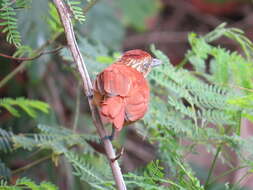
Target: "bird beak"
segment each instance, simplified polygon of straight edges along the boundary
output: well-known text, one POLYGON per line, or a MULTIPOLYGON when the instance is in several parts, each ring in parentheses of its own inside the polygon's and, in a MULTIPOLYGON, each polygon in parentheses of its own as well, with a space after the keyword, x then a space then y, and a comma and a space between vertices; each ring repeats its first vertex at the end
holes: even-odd
POLYGON ((156 67, 164 63, 160 60, 155 58, 152 59, 151 67, 156 67))

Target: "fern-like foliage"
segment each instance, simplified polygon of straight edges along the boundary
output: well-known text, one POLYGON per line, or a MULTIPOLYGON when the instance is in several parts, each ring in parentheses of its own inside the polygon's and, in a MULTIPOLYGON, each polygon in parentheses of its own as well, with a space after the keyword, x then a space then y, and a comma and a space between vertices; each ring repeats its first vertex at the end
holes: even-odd
POLYGON ((12 151, 12 141, 13 133, 11 132, 7 132, 7 131, 0 128, 0 151, 2 151, 6 153, 12 151))
POLYGON ((0 13, 0 18, 4 20, 0 23, 0 26, 3 26, 2 32, 5 33, 6 33, 6 38, 7 42, 8 42, 15 45, 17 47, 21 46, 21 37, 19 31, 18 31, 16 14, 15 9, 11 6, 13 6, 13 2, 10 0, 2 0, 1 8, 0 13))
MULTIPOLYGON (((151 140, 155 140, 159 141, 159 152, 162 157, 170 166, 177 165, 173 156, 182 157, 184 152, 189 151, 194 147, 181 146, 179 142, 175 141, 174 137, 191 140, 195 143, 201 143, 213 144, 230 141, 239 146, 244 140, 236 138, 231 138, 219 126, 229 125, 234 128, 234 133, 240 125, 240 121, 241 117, 237 117, 237 113, 241 111, 241 109, 233 105, 228 103, 231 99, 239 97, 234 90, 214 83, 210 79, 209 77, 202 76, 202 80, 194 73, 188 71, 183 69, 178 69, 171 65, 167 57, 160 51, 152 49, 153 53, 164 62, 163 66, 151 72, 150 75, 151 83, 159 87, 160 85, 160 91, 155 90, 157 95, 153 97, 148 115, 144 118, 144 122, 150 129, 152 133, 151 140), (218 128, 208 128, 211 123, 218 128), (168 98, 163 96, 168 93, 168 98), (168 146, 173 148, 168 150, 168 146), (165 100, 168 104, 163 103, 165 100)), ((171 169, 176 172, 176 168, 172 167, 171 169)))
POLYGON ((186 170, 182 163, 181 164, 178 160, 177 163, 181 168, 182 176, 178 181, 178 183, 175 183, 175 180, 171 180, 167 178, 165 178, 165 172, 163 167, 161 167, 160 163, 158 160, 152 162, 148 164, 144 171, 144 175, 142 176, 136 174, 130 173, 129 173, 125 175, 126 179, 126 182, 131 189, 137 188, 137 187, 142 189, 149 190, 169 190, 167 189, 174 190, 204 190, 203 186, 201 185, 200 184, 199 180, 193 175, 191 171, 186 170))
POLYGON ((66 158, 67 158, 73 167, 74 169, 74 174, 84 181, 91 185, 94 189, 107 190, 112 190, 114 189, 112 185, 113 184, 112 179, 112 177, 109 170, 105 168, 102 168, 104 169, 100 171, 92 166, 82 157, 73 152, 70 151, 65 153, 66 158))
MULTIPOLYGON (((110 170, 105 167, 100 171, 96 173, 96 169, 91 166, 88 162, 69 150, 71 148, 75 145, 77 145, 85 151, 82 152, 88 155, 94 151, 86 141, 99 142, 97 136, 89 134, 79 134, 75 133, 71 130, 61 127, 52 127, 44 125, 38 125, 37 128, 39 131, 39 133, 18 134, 18 135, 6 131, 0 128, 0 150, 5 152, 9 152, 20 148, 25 149, 29 151, 38 150, 51 150, 53 154, 52 158, 56 165, 58 162, 59 155, 64 154, 72 165, 75 170, 75 175, 80 176, 80 178, 88 183, 93 187, 97 189, 114 189, 110 187, 112 184, 110 170), (107 175, 107 178, 102 177, 107 175)), ((7 189, 11 188, 15 189, 22 185, 23 187, 31 189, 55 189, 55 186, 49 183, 44 183, 44 182, 39 185, 37 185, 33 182, 27 179, 21 179, 21 181, 18 181, 16 185, 10 187, 4 182, 2 186, 7 189)), ((0 174, 1 178, 6 178, 10 177, 10 170, 4 165, 6 164, 0 161, 0 174)))
MULTIPOLYGON (((244 90, 243 94, 251 96, 253 87, 252 79, 253 73, 253 64, 252 59, 253 45, 251 41, 243 35, 243 33, 241 30, 233 28, 224 28, 225 25, 220 25, 212 32, 202 37, 197 35, 193 33, 189 35, 189 41, 192 47, 188 52, 186 57, 196 70, 197 73, 208 79, 213 83, 220 85, 226 86, 227 88, 234 89, 238 91, 242 89, 244 90), (244 52, 247 57, 245 58, 237 52, 232 52, 223 47, 217 47, 210 44, 211 41, 216 39, 221 36, 221 34, 239 43, 244 51, 244 52), (207 63, 209 58, 210 70, 209 74, 204 74, 206 69, 206 61, 207 63)), ((252 108, 252 101, 248 101, 247 109, 245 106, 245 100, 244 102, 244 109, 241 109, 244 116, 251 120, 252 120, 253 116, 250 110, 252 108)), ((233 97, 233 105, 239 105, 242 103, 235 101, 242 99, 237 97, 233 97)))
POLYGON ((31 117, 36 117, 36 110, 46 113, 48 113, 49 106, 48 104, 41 101, 35 100, 31 100, 20 97, 20 98, 13 99, 11 98, 6 98, 0 99, 0 107, 4 108, 7 110, 13 115, 17 117, 21 116, 17 108, 15 107, 19 107, 20 108, 31 117))
MULTIPOLYGON (((110 169, 105 166, 101 170, 96 168, 91 165, 88 160, 84 159, 86 155, 93 153, 93 149, 90 148, 87 140, 95 142, 99 142, 98 137, 94 135, 88 134, 79 134, 75 133, 71 130, 61 127, 52 127, 44 125, 38 125, 37 127, 40 133, 26 134, 16 135, 6 131, 0 128, 0 143, 1 147, 5 152, 20 148, 32 151, 39 148, 41 150, 49 150, 53 151, 54 155, 54 160, 57 164, 57 155, 64 154, 68 160, 72 165, 74 169, 74 174, 84 181, 91 185, 95 189, 106 189, 110 190, 115 188, 112 187, 112 177, 110 173, 110 169), (69 150, 74 145, 78 145, 84 149, 83 153, 86 153, 81 156, 69 150)), ((26 187, 32 189, 38 188, 39 186, 29 180, 25 179, 26 180, 19 181, 13 188, 17 187, 22 184, 26 187)), ((8 168, 5 167, 4 163, 0 163, 0 175, 8 177, 8 168)), ((41 183, 40 186, 46 189, 46 188, 51 189, 50 184, 46 183, 41 183)))
POLYGON ((93 135, 80 134, 74 133, 70 130, 62 127, 52 127, 44 125, 39 125, 37 126, 41 133, 37 134, 18 135, 13 136, 12 138, 14 145, 15 148, 23 148, 31 151, 35 148, 45 149, 49 149, 51 150, 56 154, 60 154, 68 151, 68 148, 72 147, 74 145, 79 145, 84 147, 86 153, 89 152, 93 152, 93 151, 89 146, 86 141, 89 140, 93 140, 91 141, 97 142, 98 140, 97 136, 93 135))
POLYGON ((195 121, 195 125, 197 125, 196 120, 203 120, 215 123, 227 124, 231 124, 233 123, 232 119, 229 114, 227 114, 228 111, 234 108, 226 103, 229 98, 232 94, 225 88, 212 84, 208 84, 203 81, 199 80, 199 78, 193 75, 189 72, 183 69, 177 69, 171 65, 167 57, 161 52, 157 50, 153 49, 153 53, 161 60, 164 62, 164 65, 151 72, 149 78, 153 81, 158 85, 165 88, 169 92, 168 101, 169 106, 168 111, 173 109, 182 114, 193 119, 195 121))
POLYGON ((58 187, 57 187, 53 184, 49 182, 43 182, 39 184, 37 184, 33 181, 31 179, 25 178, 21 178, 16 181, 15 185, 8 185, 7 182, 2 181, 0 184, 0 189, 3 190, 19 190, 23 189, 36 190, 58 190, 58 187))
MULTIPOLYGON (((181 68, 182 64, 176 67, 172 65, 166 55, 152 47, 151 49, 155 56, 165 63, 160 67, 152 70, 148 77, 150 81, 152 89, 152 96, 148 113, 144 119, 144 123, 148 130, 147 135, 151 142, 158 142, 157 147, 159 158, 169 173, 174 182, 158 182, 163 177, 155 177, 145 170, 143 176, 132 174, 127 174, 129 178, 134 179, 128 183, 134 187, 140 187, 144 189, 158 189, 159 184, 164 183, 169 185, 170 189, 203 189, 191 168, 184 159, 187 152, 195 152, 196 144, 204 144, 208 152, 216 154, 218 146, 225 145, 235 151, 242 162, 248 165, 252 168, 252 152, 248 146, 252 146, 252 139, 244 139, 240 137, 241 117, 252 118, 252 75, 252 62, 250 59, 253 45, 243 34, 241 31, 233 28, 226 28, 222 25, 203 37, 193 33, 189 35, 189 41, 191 48, 187 53, 183 63, 189 63, 193 65, 193 70, 191 71, 181 68), (217 39, 223 35, 239 43, 245 52, 246 58, 237 52, 233 52, 223 47, 211 44, 212 41, 217 39), (187 145, 181 142, 186 140, 189 144, 187 145), (150 174, 153 177, 146 179, 150 174), (148 183, 140 183, 146 180, 148 183)), ((218 159, 231 166, 228 153, 224 151, 218 154, 218 159)), ((150 171, 154 173, 158 173, 155 169, 150 171)), ((161 169, 160 172, 165 174, 161 169)))
POLYGON ((241 108, 242 110, 243 108, 241 115, 242 113, 242 117, 244 117, 250 120, 251 121, 253 121, 253 94, 248 94, 250 95, 247 95, 240 97, 235 98, 228 100, 228 103, 234 105, 235 105, 241 108))
POLYGON ((52 150, 54 154, 61 154, 68 151, 69 148, 75 145, 78 145, 84 148, 84 153, 92 153, 93 150, 86 141, 100 142, 97 136, 89 134, 77 134, 70 130, 63 127, 52 127, 44 125, 38 125, 38 130, 39 128, 40 133, 20 134, 17 135, 0 128, 0 150, 6 153, 21 148, 31 151, 37 148, 44 149, 52 150))
POLYGON ((228 28, 226 27, 226 23, 222 23, 211 32, 204 36, 204 40, 209 43, 223 36, 224 36, 235 41, 236 42, 241 46, 248 60, 251 60, 253 55, 253 44, 245 35, 243 31, 237 28, 228 28))
POLYGON ((50 13, 48 20, 47 18, 48 25, 49 23, 50 28, 54 34, 55 33, 62 32, 63 30, 61 22, 57 11, 54 5, 52 4, 54 3, 49 3, 49 15, 50 13))
MULTIPOLYGON (((208 58, 211 58, 210 65, 210 75, 204 75, 214 82, 224 85, 225 84, 231 83, 230 85, 242 86, 242 87, 251 89, 253 86, 251 81, 251 77, 253 73, 252 65, 253 65, 252 61, 244 58, 236 52, 232 52, 224 48, 214 46, 208 43, 205 36, 203 37, 199 37, 193 33, 189 35, 189 41, 192 47, 192 49, 187 53, 187 57, 192 65, 193 65, 197 72, 204 74, 205 64, 208 58), (233 75, 230 74, 233 73, 233 75)), ((237 33, 233 33, 230 31, 237 39, 241 39, 240 38, 237 33)), ((253 44, 248 41, 248 47, 253 49, 253 44)), ((247 48, 245 53, 248 53, 247 48)), ((219 28, 215 30, 219 30, 221 28, 217 27, 219 28)))
POLYGON ((7 167, 5 163, 0 160, 0 179, 5 178, 3 179, 8 179, 11 175, 11 170, 7 167))
POLYGON ((29 46, 20 46, 15 52, 13 55, 15 57, 20 57, 24 56, 31 57, 33 52, 33 49, 29 46))
POLYGON ((80 0, 66 0, 67 3, 72 14, 74 18, 80 22, 84 22, 85 20, 85 15, 83 14, 83 10, 80 6, 81 4, 80 0))

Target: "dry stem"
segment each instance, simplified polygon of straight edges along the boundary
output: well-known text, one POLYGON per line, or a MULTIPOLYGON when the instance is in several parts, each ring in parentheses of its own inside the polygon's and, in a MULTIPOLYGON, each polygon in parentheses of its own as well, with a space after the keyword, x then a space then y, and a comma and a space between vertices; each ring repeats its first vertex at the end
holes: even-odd
MULTIPOLYGON (((103 139, 106 135, 107 137, 107 133, 101 121, 101 120, 97 107, 93 104, 92 99, 93 94, 92 85, 90 78, 82 57, 78 46, 76 41, 71 20, 70 15, 66 6, 62 0, 54 0, 57 9, 59 14, 64 28, 67 41, 70 50, 72 54, 72 56, 76 64, 77 64, 78 70, 81 76, 85 92, 85 94, 88 98, 88 100, 94 124, 101 139, 103 139)), ((115 152, 111 143, 109 139, 105 139, 103 144, 105 149, 108 160, 111 167, 115 182, 118 190, 126 190, 126 188, 121 171, 121 170, 117 161, 111 162, 111 160, 115 158, 115 152)))

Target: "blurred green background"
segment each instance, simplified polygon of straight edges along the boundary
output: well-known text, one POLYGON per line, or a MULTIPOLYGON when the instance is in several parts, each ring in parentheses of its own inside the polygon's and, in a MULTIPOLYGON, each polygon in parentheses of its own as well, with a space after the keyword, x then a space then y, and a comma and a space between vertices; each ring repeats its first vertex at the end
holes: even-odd
MULTIPOLYGON (((126 0, 94 0, 94 6, 89 7, 89 1, 82 0, 80 5, 85 13, 85 21, 81 23, 75 20, 75 28, 78 42, 92 79, 104 68, 115 61, 124 51, 131 49, 142 49, 150 52, 150 44, 155 44, 156 48, 161 50, 169 57, 172 64, 176 66, 182 61, 189 47, 187 36, 190 31, 203 35, 209 32, 222 23, 227 22, 229 27, 236 27, 245 31, 248 38, 253 40, 253 5, 251 1, 228 0, 126 0), (86 13, 87 7, 90 8, 86 13)), ((65 47, 58 53, 44 55, 37 59, 26 63, 24 68, 4 84, 0 85, 0 98, 8 97, 12 98, 23 97, 47 102, 50 106, 48 114, 34 109, 36 117, 32 117, 24 111, 19 111, 19 117, 14 117, 5 109, 0 108, 0 128, 18 134, 38 133, 39 129, 33 126, 40 124, 51 126, 63 126, 68 129, 76 128, 77 133, 93 136, 96 132, 91 120, 89 109, 76 73, 74 72, 75 66, 68 51, 65 47), (77 111, 79 115, 76 119, 77 111)), ((26 8, 16 7, 18 29, 21 35, 21 42, 23 46, 19 53, 24 57, 33 57, 42 46, 46 46, 45 50, 51 50, 67 44, 61 28, 57 13, 51 1, 47 0, 31 0, 23 4, 26 8)), ((125 152, 121 162, 123 172, 138 171, 157 157, 156 146, 137 134, 141 133, 145 138, 145 132, 141 126, 137 133, 132 126, 123 131, 114 143, 115 147, 119 148, 125 143, 125 152)), ((78 180, 72 175, 70 164, 63 158, 57 155, 53 163, 48 159, 42 160, 40 164, 11 177, 13 184, 18 177, 26 176, 38 182, 45 180, 53 181, 60 189, 92 189, 86 184, 78 180)), ((11 170, 15 171, 49 154, 51 150, 37 148, 32 152, 20 149, 9 152, 1 151, 1 163, 8 165, 11 170)), ((10 60, 0 56, 0 81, 24 62, 10 60)), ((0 33, 0 52, 10 56, 18 49, 6 41, 5 33, 0 33)), ((214 44, 225 44, 228 49, 241 51, 239 45, 226 39, 214 41, 214 44)), ((104 159, 100 157, 95 158, 90 155, 89 163, 97 168, 104 167, 104 159)), ((96 139, 89 142, 91 151, 94 155, 101 153, 101 146, 96 139)), ((200 178, 206 173, 205 168, 193 162, 193 169, 200 178)), ((217 184, 213 189, 224 189, 224 185, 217 184)), ((191 71, 193 65, 187 64, 183 67, 191 71)), ((0 6, 5 1, 0 0, 0 6)), ((79 147, 74 147, 78 152, 79 147)))

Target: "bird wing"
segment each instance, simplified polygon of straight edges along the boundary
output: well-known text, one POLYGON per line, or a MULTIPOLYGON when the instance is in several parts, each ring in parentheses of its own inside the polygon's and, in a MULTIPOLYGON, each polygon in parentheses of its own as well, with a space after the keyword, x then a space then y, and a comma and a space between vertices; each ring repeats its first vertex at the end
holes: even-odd
POLYGON ((147 82, 141 73, 134 69, 128 66, 121 64, 113 64, 107 68, 101 73, 97 77, 94 84, 94 93, 95 91, 94 102, 100 107, 100 111, 103 117, 107 118, 111 123, 113 123, 116 129, 119 130, 123 127, 124 120, 131 121, 135 121, 143 117, 147 110, 149 98, 149 88, 147 82))
POLYGON ((148 108, 149 98, 149 94, 150 92, 148 84, 144 77, 139 77, 139 78, 133 86, 134 86, 130 94, 126 99, 126 119, 130 121, 135 121, 141 119, 145 114, 148 108))
POLYGON ((96 79, 94 85, 94 102, 100 109, 101 116, 106 120, 113 124, 117 130, 121 130, 123 126, 125 118, 125 97, 128 96, 133 86, 133 82, 135 79, 136 71, 132 68, 128 66, 120 64, 112 64, 112 65, 99 74, 96 79))
POLYGON ((133 82, 135 79, 133 69, 128 66, 120 64, 112 64, 111 66, 107 68, 101 73, 97 76, 94 87, 95 88, 94 90, 99 92, 99 93, 103 95, 112 97, 113 96, 120 96, 124 97, 128 95, 132 86, 133 82))

